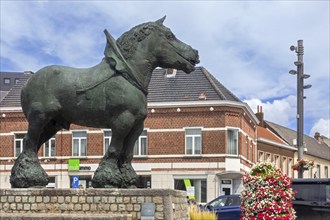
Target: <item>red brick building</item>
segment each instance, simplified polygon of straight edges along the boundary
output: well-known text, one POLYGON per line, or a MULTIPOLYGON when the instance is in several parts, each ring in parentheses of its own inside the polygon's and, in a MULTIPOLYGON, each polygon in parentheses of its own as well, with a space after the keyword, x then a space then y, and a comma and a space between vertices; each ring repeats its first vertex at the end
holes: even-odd
MULTIPOLYGON (((145 129, 136 143, 133 162, 133 166, 139 176, 137 187, 168 188, 185 190, 190 189, 189 194, 195 198, 197 202, 207 202, 221 194, 230 194, 239 193, 242 187, 241 178, 244 171, 248 171, 253 164, 260 160, 265 160, 267 153, 271 153, 272 158, 279 154, 281 162, 286 157, 286 163, 280 162, 279 166, 292 174, 288 161, 293 159, 297 150, 269 129, 259 125, 259 120, 247 104, 242 102, 216 79, 204 67, 198 67, 192 74, 186 74, 181 71, 160 69, 155 69, 149 86, 148 105, 148 116, 145 122, 145 129)), ((83 187, 90 187, 91 179, 111 139, 111 129, 97 129, 72 125, 69 131, 61 130, 41 148, 39 154, 40 162, 50 177, 50 183, 47 187, 67 188, 71 186, 72 177, 78 176, 83 187), (80 163, 77 170, 72 169, 69 163, 77 159, 80 163)), ((23 138, 27 128, 27 122, 21 109, 20 102, 20 88, 29 79, 30 74, 25 74, 12 88, 0 103, 0 188, 10 188, 10 171, 17 156, 22 150, 23 138)))
MULTIPOLYGON (((149 89, 148 102, 148 116, 145 122, 145 130, 141 135, 136 145, 133 165, 140 178, 137 186, 141 187, 185 189, 187 182, 194 186, 194 194, 198 202, 205 202, 223 193, 236 193, 240 190, 242 172, 249 169, 256 160, 256 127, 258 120, 247 104, 242 102, 214 78, 206 69, 199 67, 193 73, 189 74, 174 70, 155 69, 149 89)), ((49 186, 63 188, 70 187, 71 176, 79 176, 82 184, 89 188, 91 178, 111 138, 111 131, 106 129, 102 130, 72 125, 70 131, 62 130, 39 151, 40 162, 51 178, 51 182, 49 186), (68 169, 68 162, 72 159, 80 159, 80 171, 72 171, 68 169)), ((0 148, 1 164, 1 188, 10 187, 9 180, 11 167, 15 158, 22 150, 23 138, 27 128, 27 123, 20 107, 19 96, 21 86, 30 77, 27 73, 17 85, 13 87, 1 103, 1 144, 0 148)))

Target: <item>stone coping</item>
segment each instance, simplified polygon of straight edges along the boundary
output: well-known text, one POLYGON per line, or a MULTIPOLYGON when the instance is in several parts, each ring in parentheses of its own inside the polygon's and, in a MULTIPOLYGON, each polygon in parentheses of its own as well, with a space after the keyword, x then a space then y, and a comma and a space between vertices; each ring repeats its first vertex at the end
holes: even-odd
POLYGON ((93 196, 118 196, 116 195, 125 196, 166 196, 185 197, 187 192, 178 190, 168 189, 97 189, 93 188, 83 189, 60 189, 38 188, 25 188, 23 189, 0 189, 0 195, 23 196, 30 196, 28 195, 35 196, 93 196))
POLYGON ((27 213, 29 214, 21 213, 0 213, 0 219, 3 220, 132 220, 132 216, 129 214, 114 214, 108 215, 102 214, 104 215, 94 214, 90 215, 82 214, 69 214, 47 213, 27 213))

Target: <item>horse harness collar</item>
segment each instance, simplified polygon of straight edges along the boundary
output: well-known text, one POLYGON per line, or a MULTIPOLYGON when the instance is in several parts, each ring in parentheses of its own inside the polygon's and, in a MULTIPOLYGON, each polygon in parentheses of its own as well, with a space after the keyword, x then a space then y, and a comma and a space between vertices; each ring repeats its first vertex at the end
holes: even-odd
POLYGON ((97 82, 84 88, 77 90, 77 93, 82 93, 87 91, 96 87, 102 83, 107 81, 118 74, 122 76, 130 83, 138 89, 142 91, 147 97, 148 93, 148 88, 145 87, 139 78, 136 77, 131 67, 126 61, 122 54, 121 54, 120 50, 116 44, 116 42, 109 32, 105 29, 104 32, 106 36, 107 40, 107 46, 111 47, 111 56, 108 56, 107 51, 105 51, 105 60, 112 70, 113 69, 115 72, 115 74, 111 74, 97 82))

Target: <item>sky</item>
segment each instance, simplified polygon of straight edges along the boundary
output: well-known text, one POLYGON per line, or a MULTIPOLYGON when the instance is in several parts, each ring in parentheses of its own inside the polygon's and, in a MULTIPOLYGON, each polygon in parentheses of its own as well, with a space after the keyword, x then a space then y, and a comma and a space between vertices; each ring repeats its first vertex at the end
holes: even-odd
POLYGON ((0 19, 1 37, 0 53, 1 57, 0 71, 10 72, 35 71, 45 66, 55 64, 76 67, 90 67, 100 62, 104 55, 105 37, 103 31, 105 27, 116 39, 131 28, 141 23, 158 20, 166 14, 165 26, 169 27, 178 38, 199 51, 200 59, 198 66, 203 66, 234 94, 249 105, 253 112, 257 112, 257 105, 262 105, 265 119, 289 128, 296 130, 297 98, 297 77, 289 74, 289 70, 296 69, 294 63, 297 59, 297 54, 289 49, 291 45, 297 46, 297 40, 303 40, 304 48, 304 72, 312 76, 305 80, 304 84, 311 84, 312 88, 303 91, 306 98, 304 102, 304 133, 313 137, 316 131, 330 139, 330 74, 329 70, 330 52, 329 42, 330 36, 329 30, 330 10, 329 1, 306 0, 302 1, 162 1, 68 1, 17 1, 1 0, 1 15, 0 19))

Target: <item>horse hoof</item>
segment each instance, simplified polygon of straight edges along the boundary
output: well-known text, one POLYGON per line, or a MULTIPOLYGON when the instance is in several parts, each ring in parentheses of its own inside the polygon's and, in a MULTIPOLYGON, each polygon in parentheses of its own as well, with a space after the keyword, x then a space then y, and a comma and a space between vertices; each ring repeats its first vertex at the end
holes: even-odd
POLYGON ((121 178, 121 174, 119 170, 117 165, 108 160, 104 159, 103 159, 94 174, 92 181, 92 186, 95 188, 120 188, 122 180, 121 178))
POLYGON ((11 171, 11 173, 10 182, 12 186, 12 188, 38 188, 45 187, 48 183, 48 176, 44 170, 41 166, 38 160, 37 154, 33 152, 22 152, 17 159, 11 171))
POLYGON ((122 188, 131 188, 131 189, 135 187, 136 189, 135 184, 137 180, 137 176, 138 177, 131 164, 130 163, 126 163, 122 165, 120 169, 122 177, 122 188))

